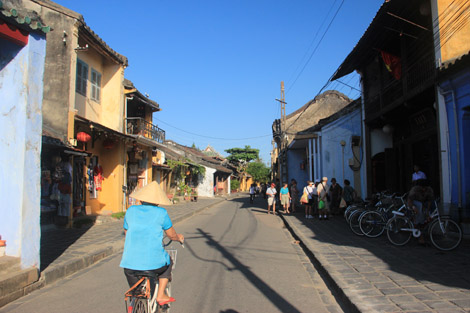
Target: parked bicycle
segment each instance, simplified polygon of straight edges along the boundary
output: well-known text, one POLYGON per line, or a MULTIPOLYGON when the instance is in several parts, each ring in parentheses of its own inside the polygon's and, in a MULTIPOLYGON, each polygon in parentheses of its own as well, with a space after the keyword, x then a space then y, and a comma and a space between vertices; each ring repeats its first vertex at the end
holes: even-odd
MULTIPOLYGON (((459 225, 454 221, 448 217, 444 216, 440 216, 437 201, 434 200, 435 208, 426 221, 424 230, 428 233, 431 243, 438 249, 444 251, 449 251, 458 247, 462 239, 462 231, 459 225)), ((413 222, 414 218, 414 211, 407 208, 406 212, 396 212, 396 216, 389 220, 386 226, 387 236, 390 242, 395 245, 400 246, 407 244, 410 240, 412 236, 418 238, 422 235, 422 230, 415 227, 413 222)))
MULTIPOLYGON (((169 303, 162 305, 159 304, 156 299, 157 298, 158 282, 159 282, 158 277, 153 277, 144 273, 144 275, 139 276, 140 280, 125 293, 125 297, 126 313, 170 313, 170 305, 169 303), (151 278, 155 278, 155 283, 153 295, 151 293, 152 288, 151 283, 151 278)), ((171 272, 176 268, 177 250, 169 246, 173 242, 170 240, 167 244, 163 244, 171 259, 173 264, 171 272)), ((171 297, 171 282, 168 282, 165 291, 168 296, 171 297)), ((183 244, 180 245, 184 248, 183 244)))
POLYGON ((368 205, 362 206, 364 207, 359 207, 352 211, 349 215, 349 224, 351 231, 355 234, 359 236, 363 236, 364 234, 360 228, 360 219, 364 214, 368 212, 375 211, 387 210, 387 207, 391 205, 393 200, 394 194, 389 195, 385 193, 380 193, 375 195, 377 200, 374 206, 368 205))
POLYGON ((361 214, 359 218, 359 226, 361 233, 368 237, 373 238, 377 237, 383 234, 388 221, 397 214, 393 212, 404 212, 407 207, 405 200, 407 193, 402 196, 394 197, 393 202, 387 207, 381 206, 375 211, 367 211, 361 214))

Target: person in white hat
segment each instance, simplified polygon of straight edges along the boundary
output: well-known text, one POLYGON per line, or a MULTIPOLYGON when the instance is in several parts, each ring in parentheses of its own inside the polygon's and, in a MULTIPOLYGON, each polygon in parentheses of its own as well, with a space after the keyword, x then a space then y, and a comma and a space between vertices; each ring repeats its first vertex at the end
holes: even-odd
POLYGON ((123 268, 130 287, 137 283, 140 275, 144 274, 151 277, 151 287, 154 288, 155 284, 154 278, 158 277, 159 281, 159 286, 157 292, 157 302, 161 305, 176 301, 175 299, 165 294, 165 287, 171 279, 171 274, 172 260, 164 248, 162 243, 164 231, 170 240, 177 241, 183 244, 184 240, 184 235, 176 233, 166 209, 158 205, 169 205, 170 201, 157 182, 153 182, 134 192, 129 196, 140 201, 142 205, 134 205, 128 208, 124 220, 124 229, 126 235, 124 249, 120 265, 123 268))

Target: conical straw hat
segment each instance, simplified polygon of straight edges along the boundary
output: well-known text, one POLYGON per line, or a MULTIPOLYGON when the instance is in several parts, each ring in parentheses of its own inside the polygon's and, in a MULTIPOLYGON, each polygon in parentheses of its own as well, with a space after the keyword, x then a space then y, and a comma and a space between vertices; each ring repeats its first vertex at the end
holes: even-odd
POLYGON ((165 193, 160 186, 156 181, 152 181, 151 183, 131 193, 130 197, 141 201, 159 205, 170 205, 171 203, 165 193))

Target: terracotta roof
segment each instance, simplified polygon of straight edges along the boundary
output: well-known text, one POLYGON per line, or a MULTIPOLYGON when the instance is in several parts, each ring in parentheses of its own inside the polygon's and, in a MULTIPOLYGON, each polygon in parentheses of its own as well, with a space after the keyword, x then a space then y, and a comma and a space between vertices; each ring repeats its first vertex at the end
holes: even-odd
POLYGON ((338 97, 342 97, 350 101, 352 101, 351 99, 344 94, 338 91, 334 90, 328 90, 318 95, 314 98, 298 109, 291 113, 286 116, 286 120, 305 110, 312 104, 321 99, 325 98, 330 95, 337 95, 338 97))

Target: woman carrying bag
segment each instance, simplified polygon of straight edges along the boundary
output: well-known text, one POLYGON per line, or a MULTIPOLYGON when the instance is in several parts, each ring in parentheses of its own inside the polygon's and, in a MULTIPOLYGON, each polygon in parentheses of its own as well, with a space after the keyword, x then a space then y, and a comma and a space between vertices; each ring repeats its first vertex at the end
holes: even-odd
POLYGON ((317 190, 319 202, 318 203, 319 219, 321 220, 322 218, 327 220, 329 211, 328 202, 327 198, 329 191, 329 187, 327 183, 328 180, 327 177, 323 177, 321 183, 317 186, 317 190))

